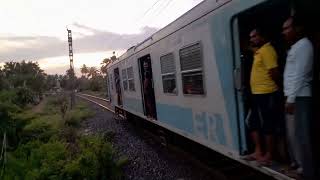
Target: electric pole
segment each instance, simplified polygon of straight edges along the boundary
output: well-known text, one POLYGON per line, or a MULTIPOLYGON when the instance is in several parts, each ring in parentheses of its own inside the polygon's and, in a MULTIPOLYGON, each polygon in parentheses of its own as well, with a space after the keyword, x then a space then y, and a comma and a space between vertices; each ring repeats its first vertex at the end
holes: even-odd
POLYGON ((72 109, 75 103, 75 77, 73 61, 73 55, 72 38, 72 34, 71 30, 67 29, 68 35, 69 54, 70 64, 70 70, 69 68, 70 74, 69 73, 70 77, 71 94, 71 101, 70 105, 71 109, 72 109))

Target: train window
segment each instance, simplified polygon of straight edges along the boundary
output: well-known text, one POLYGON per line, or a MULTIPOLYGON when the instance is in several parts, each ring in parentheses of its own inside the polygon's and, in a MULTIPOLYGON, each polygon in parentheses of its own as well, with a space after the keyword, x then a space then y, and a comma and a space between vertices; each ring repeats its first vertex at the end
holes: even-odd
POLYGON ((113 80, 111 72, 110 74, 110 86, 113 91, 113 80))
POLYGON ((201 47, 200 43, 197 43, 190 46, 184 48, 180 50, 179 55, 180 53, 180 59, 181 69, 183 88, 183 93, 185 94, 189 94, 200 95, 204 94, 203 80, 203 76, 202 61, 201 47))
POLYGON ((126 69, 122 69, 122 78, 123 88, 124 90, 128 90, 128 86, 127 75, 127 70, 126 69))
POLYGON ((168 54, 161 57, 160 56, 161 72, 163 85, 163 89, 164 93, 173 94, 177 94, 176 83, 176 74, 175 76, 176 71, 173 52, 168 54))
POLYGON ((131 91, 135 91, 134 76, 133 71, 133 67, 129 67, 128 69, 127 67, 127 75, 129 87, 130 92, 131 91))

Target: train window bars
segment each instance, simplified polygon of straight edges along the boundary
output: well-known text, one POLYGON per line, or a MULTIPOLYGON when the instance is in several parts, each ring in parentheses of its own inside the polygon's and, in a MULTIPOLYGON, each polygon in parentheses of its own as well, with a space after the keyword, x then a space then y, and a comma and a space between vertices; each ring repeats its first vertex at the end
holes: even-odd
POLYGON ((112 73, 110 73, 110 86, 113 91, 113 80, 112 73))
POLYGON ((163 92, 169 94, 177 94, 176 81, 176 70, 174 58, 173 52, 168 54, 160 57, 161 71, 162 80, 163 86, 163 92))
POLYGON ((129 87, 129 91, 135 91, 134 76, 133 71, 133 67, 129 67, 128 69, 127 67, 127 75, 129 87))
POLYGON ((126 92, 128 90, 128 86, 127 75, 127 70, 126 69, 122 69, 122 78, 123 88, 126 92))
POLYGON ((184 94, 197 95, 203 95, 204 93, 203 78, 203 72, 201 47, 200 43, 196 43, 196 44, 191 45, 182 49, 179 51, 181 68, 182 81, 183 91, 184 94))

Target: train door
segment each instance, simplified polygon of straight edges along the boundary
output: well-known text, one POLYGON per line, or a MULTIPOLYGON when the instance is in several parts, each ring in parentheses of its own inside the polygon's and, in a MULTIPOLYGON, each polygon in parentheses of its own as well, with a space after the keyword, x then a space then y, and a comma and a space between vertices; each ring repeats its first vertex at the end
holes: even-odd
POLYGON ((142 95, 143 97, 143 101, 144 113, 148 118, 157 119, 156 108, 155 94, 154 89, 154 85, 152 71, 151 58, 149 54, 138 59, 139 66, 140 70, 141 86, 142 95))
POLYGON ((120 77, 119 68, 115 68, 114 71, 114 78, 116 93, 117 99, 117 103, 120 107, 121 106, 123 105, 122 100, 122 95, 120 81, 121 83, 120 77))
MULTIPOLYGON (((253 60, 253 53, 256 51, 250 46, 249 39, 249 35, 252 30, 257 27, 262 28, 267 34, 269 41, 276 51, 278 56, 278 65, 280 72, 283 76, 284 66, 285 66, 288 47, 282 36, 282 26, 286 19, 293 13, 300 15, 301 11, 298 6, 292 6, 292 1, 288 0, 281 1, 271 0, 257 6, 242 12, 234 17, 232 25, 235 64, 235 80, 238 104, 239 119, 241 136, 245 143, 243 147, 247 147, 242 149, 242 153, 252 153, 254 150, 254 146, 250 137, 250 133, 247 128, 248 126, 248 120, 250 119, 253 105, 250 87, 250 81, 251 67, 253 60)), ((286 125, 287 122, 285 117, 284 108, 285 101, 283 96, 282 96, 277 107, 281 111, 277 112, 282 115, 275 123, 274 130, 274 155, 273 160, 281 164, 279 167, 269 167, 274 170, 280 172, 281 168, 282 167, 289 162, 289 154, 290 150, 286 142, 287 138, 286 125)), ((315 101, 319 101, 319 93, 318 89, 319 77, 319 40, 315 37, 319 36, 319 28, 318 31, 313 33, 313 38, 310 33, 308 38, 314 42, 314 48, 316 57, 315 61, 315 65, 314 92, 313 96, 315 101)), ((319 114, 311 120, 311 122, 317 130, 310 130, 313 137, 313 152, 318 152, 320 149, 315 137, 319 137, 319 122, 317 125, 319 114)), ((283 92, 282 79, 280 75, 279 92, 283 92)), ((307 26, 308 30, 314 29, 316 27, 307 26)), ((302 16, 305 20, 312 19, 312 17, 307 18, 302 16)), ((316 161, 319 161, 319 155, 315 154, 317 157, 316 161)), ((308 8, 309 12, 312 8, 308 8)), ((319 104, 319 102, 315 102, 315 104, 319 104)), ((318 166, 320 162, 316 162, 318 166)), ((304 12, 303 14, 308 14, 304 12)))
MULTIPOLYGON (((251 120, 257 118, 252 116, 254 115, 252 109, 254 108, 251 91, 250 80, 252 66, 255 48, 251 46, 249 34, 253 29, 258 28, 263 29, 266 33, 273 47, 275 48, 278 55, 278 66, 281 74, 282 74, 285 62, 286 56, 285 44, 282 38, 282 24, 290 15, 291 9, 288 1, 279 1, 271 0, 252 8, 242 12, 234 17, 232 23, 234 56, 235 58, 234 64, 235 68, 234 75, 235 73, 236 91, 238 104, 240 135, 241 145, 240 150, 242 155, 254 153, 254 144, 251 137, 251 133, 249 130, 251 120)), ((278 161, 285 161, 288 157, 285 145, 285 131, 284 110, 284 96, 280 97, 279 102, 283 102, 275 105, 279 111, 277 111, 277 121, 273 124, 276 138, 274 140, 277 145, 275 148, 275 154, 280 157, 274 157, 278 161)), ((282 86, 282 82, 278 82, 279 92, 283 92, 282 86)))
POLYGON ((106 94, 105 98, 110 101, 109 102, 111 102, 110 98, 111 100, 111 94, 109 93, 111 93, 109 80, 109 76, 107 73, 105 78, 106 88, 106 94))
POLYGON ((108 87, 110 94, 110 99, 109 97, 110 103, 114 104, 113 103, 113 98, 114 100, 113 93, 114 95, 113 90, 114 90, 113 87, 114 89, 113 84, 113 76, 111 72, 108 77, 109 77, 109 81, 108 79, 109 85, 109 89, 108 87))

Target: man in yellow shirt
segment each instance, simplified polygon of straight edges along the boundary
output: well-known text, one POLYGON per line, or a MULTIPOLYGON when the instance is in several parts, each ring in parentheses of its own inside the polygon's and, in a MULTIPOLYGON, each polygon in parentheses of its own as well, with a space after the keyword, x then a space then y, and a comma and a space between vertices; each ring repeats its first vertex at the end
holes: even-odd
POLYGON ((248 157, 253 160, 257 160, 261 163, 267 165, 272 162, 273 140, 273 136, 277 121, 278 115, 276 106, 279 99, 278 87, 277 82, 279 78, 278 67, 278 59, 277 54, 275 50, 268 40, 263 31, 257 29, 253 29, 250 34, 250 41, 253 48, 256 49, 254 53, 254 59, 251 72, 250 83, 253 102, 252 108, 252 112, 250 120, 248 124, 252 139, 255 144, 255 152, 248 157), (262 150, 262 143, 260 140, 261 136, 265 143, 265 151, 262 150))

